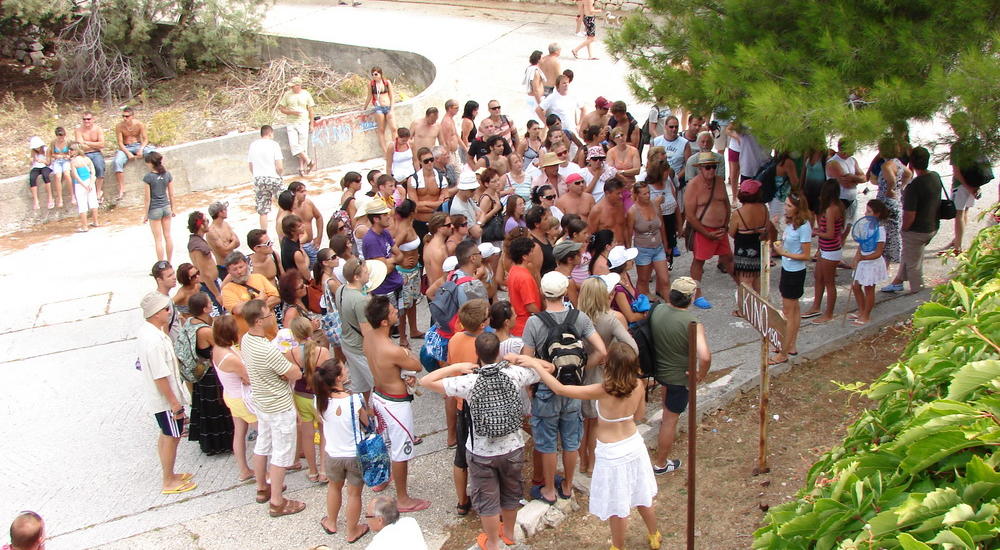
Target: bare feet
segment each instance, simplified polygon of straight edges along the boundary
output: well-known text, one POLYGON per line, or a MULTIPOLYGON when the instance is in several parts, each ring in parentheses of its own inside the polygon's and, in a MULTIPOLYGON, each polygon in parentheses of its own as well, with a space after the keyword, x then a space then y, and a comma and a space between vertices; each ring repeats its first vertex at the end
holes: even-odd
POLYGON ((408 498, 404 500, 398 500, 398 508, 400 513, 407 513, 419 511, 429 508, 431 504, 428 500, 408 498))
POLYGON ((830 316, 823 315, 812 320, 813 325, 814 324, 824 324, 834 319, 830 316))

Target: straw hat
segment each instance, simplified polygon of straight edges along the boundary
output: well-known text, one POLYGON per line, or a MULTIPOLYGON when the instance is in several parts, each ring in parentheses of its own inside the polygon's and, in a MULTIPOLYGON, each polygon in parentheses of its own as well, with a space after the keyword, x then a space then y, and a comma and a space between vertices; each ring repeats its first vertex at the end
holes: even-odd
POLYGON ((559 165, 561 162, 558 156, 553 152, 546 152, 539 160, 539 167, 543 168, 545 167, 559 165))

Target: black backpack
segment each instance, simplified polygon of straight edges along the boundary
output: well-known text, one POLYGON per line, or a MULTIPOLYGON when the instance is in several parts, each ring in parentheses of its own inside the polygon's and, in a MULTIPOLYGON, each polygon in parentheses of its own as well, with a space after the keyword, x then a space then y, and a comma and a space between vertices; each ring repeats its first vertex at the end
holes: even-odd
POLYGON ((754 179, 760 181, 762 185, 763 202, 766 204, 773 200, 777 192, 776 181, 776 169, 778 165, 778 157, 772 157, 765 162, 755 174, 754 179))
POLYGON ((497 438, 513 433, 521 428, 524 411, 520 393, 510 377, 500 370, 508 365, 507 360, 495 364, 479 367, 475 372, 479 375, 472 389, 468 400, 472 423, 473 433, 481 437, 497 438))
POLYGON ((639 369, 643 378, 650 378, 654 377, 656 368, 655 361, 655 351, 652 330, 652 316, 656 309, 663 304, 659 303, 652 308, 647 316, 642 319, 631 324, 631 333, 636 343, 638 350, 639 369))
POLYGON ((537 351, 540 358, 551 363, 556 367, 554 375, 559 382, 566 385, 583 385, 584 369, 587 363, 587 354, 585 350, 584 343, 575 327, 575 323, 579 315, 579 310, 570 309, 562 323, 557 322, 552 314, 543 311, 537 314, 548 329, 543 345, 537 351))

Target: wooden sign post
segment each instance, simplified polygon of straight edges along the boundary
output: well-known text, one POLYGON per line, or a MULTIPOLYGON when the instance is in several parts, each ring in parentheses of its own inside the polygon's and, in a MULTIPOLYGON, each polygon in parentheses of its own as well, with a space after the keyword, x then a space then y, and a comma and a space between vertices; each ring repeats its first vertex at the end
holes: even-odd
POLYGON ((759 294, 745 283, 741 283, 737 290, 737 312, 761 334, 761 345, 760 358, 761 364, 759 414, 760 429, 758 462, 753 475, 768 472, 767 459, 767 434, 769 391, 769 376, 768 367, 769 345, 781 350, 786 328, 786 321, 781 311, 767 301, 770 272, 770 242, 761 242, 761 293, 759 294))

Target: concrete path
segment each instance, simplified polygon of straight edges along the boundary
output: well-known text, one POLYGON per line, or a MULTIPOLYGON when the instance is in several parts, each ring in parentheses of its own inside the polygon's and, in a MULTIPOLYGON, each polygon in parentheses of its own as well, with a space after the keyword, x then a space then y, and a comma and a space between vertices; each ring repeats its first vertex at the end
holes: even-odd
MULTIPOLYGON (((154 260, 147 228, 138 224, 140 212, 113 212, 111 225, 83 234, 69 234, 22 247, 9 239, 0 258, 0 275, 6 315, 0 317, 0 388, 4 388, 0 406, 0 440, 6 441, 0 460, 5 465, 0 518, 11 518, 18 510, 33 509, 46 516, 51 548, 304 548, 321 544, 344 548, 343 537, 327 537, 319 528, 325 488, 308 483, 303 473, 289 475, 289 495, 309 503, 304 514, 270 520, 262 507, 253 503, 253 485, 238 485, 233 457, 203 457, 195 445, 185 442, 178 453, 178 471, 196 472, 197 490, 181 496, 159 496, 154 426, 143 409, 135 363, 134 333, 141 320, 136 306, 141 296, 154 287, 148 271, 154 260)), ((389 2, 368 2, 357 8, 301 3, 275 6, 265 24, 269 32, 419 51, 438 63, 457 100, 497 98, 515 120, 521 110, 520 77, 530 51, 558 40, 567 52, 575 43, 572 17, 547 13, 389 2)), ((416 514, 433 548, 445 541, 454 506, 449 452, 444 447, 442 403, 436 395, 426 395, 415 402, 417 432, 426 436, 411 467, 412 493, 435 501, 432 510, 416 514)), ((705 286, 715 309, 696 313, 706 325, 716 359, 712 369, 755 368, 758 347, 756 334, 743 322, 729 315, 734 285, 712 267, 706 271, 705 286)), ((623 64, 612 64, 598 44, 599 61, 563 60, 577 74, 574 90, 590 102, 594 97, 627 98, 623 64)), ((241 237, 256 224, 249 186, 197 196, 202 211, 215 197, 231 201, 231 220, 241 237)), ((330 187, 346 170, 379 167, 379 160, 331 169, 308 179, 313 199, 324 213, 332 212, 340 201, 330 187)), ((858 333, 838 322, 804 329, 799 345, 803 357, 858 333)), ((876 313, 884 321, 908 312, 925 297, 880 297, 876 313)), ((174 217, 175 265, 187 261, 185 223, 189 208, 174 217)), ((714 390, 713 403, 748 381, 735 375, 714 390)), ((840 271, 838 313, 846 308, 850 273, 840 271)), ((914 143, 932 139, 937 127, 930 125, 913 128, 914 143)), ((948 267, 937 260, 927 260, 928 279, 942 278, 948 267)), ((951 238, 950 222, 929 247, 935 251, 951 238)), ((991 186, 972 214, 996 200, 996 186, 991 186)), ((687 274, 690 255, 678 258, 674 274, 687 274)), ((429 324, 423 307, 420 327, 429 324)), ((871 152, 858 155, 865 165, 871 152)))

